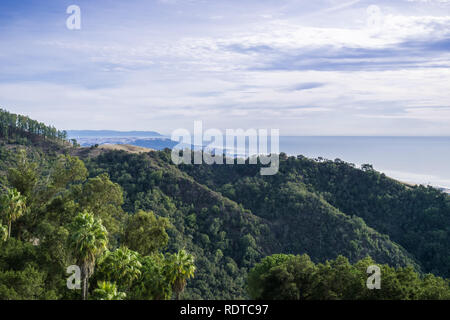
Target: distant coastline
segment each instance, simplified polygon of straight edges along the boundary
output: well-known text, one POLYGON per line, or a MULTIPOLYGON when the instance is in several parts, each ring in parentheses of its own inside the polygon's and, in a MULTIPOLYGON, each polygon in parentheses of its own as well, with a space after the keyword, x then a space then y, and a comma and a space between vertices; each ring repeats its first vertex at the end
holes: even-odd
MULTIPOLYGON (((279 150, 289 155, 303 155, 310 158, 340 159, 346 162, 353 163, 357 166, 365 163, 372 164, 376 170, 382 172, 396 180, 411 184, 430 185, 450 194, 450 168, 445 160, 450 158, 450 137, 423 137, 353 136, 281 136, 279 150)), ((166 148, 172 148, 179 143, 155 131, 130 131, 126 132, 110 130, 69 130, 69 138, 75 138, 83 146, 87 146, 107 144, 126 144, 158 150, 166 148)))

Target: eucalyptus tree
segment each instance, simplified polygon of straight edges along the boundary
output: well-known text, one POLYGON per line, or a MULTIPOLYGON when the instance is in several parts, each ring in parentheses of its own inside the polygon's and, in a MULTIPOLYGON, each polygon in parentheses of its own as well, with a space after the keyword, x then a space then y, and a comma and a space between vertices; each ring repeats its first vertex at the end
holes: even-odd
POLYGON ((92 213, 85 211, 76 216, 69 228, 70 232, 69 241, 69 245, 72 250, 77 262, 77 264, 81 269, 81 278, 83 286, 82 291, 82 299, 86 301, 88 293, 88 282, 94 271, 96 261, 106 249, 108 241, 108 233, 106 229, 102 224, 101 219, 96 219, 92 213))
POLYGON ((167 280, 171 283, 174 293, 175 291, 176 299, 179 300, 181 294, 184 290, 187 283, 187 279, 194 277, 194 275, 196 268, 194 262, 194 257, 183 249, 178 252, 174 254, 170 254, 167 256, 165 268, 164 272, 167 280))

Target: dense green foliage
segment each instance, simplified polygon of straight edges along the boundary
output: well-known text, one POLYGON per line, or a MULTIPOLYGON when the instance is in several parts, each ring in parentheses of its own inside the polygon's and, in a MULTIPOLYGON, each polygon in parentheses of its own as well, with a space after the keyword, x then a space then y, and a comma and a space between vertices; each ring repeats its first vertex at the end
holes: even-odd
MULTIPOLYGON (((376 230, 386 239, 390 239, 401 246, 394 249, 397 255, 406 250, 423 272, 429 272, 446 277, 450 277, 450 196, 432 187, 416 186, 408 186, 389 178, 373 169, 370 165, 364 165, 359 169, 338 159, 334 161, 322 159, 309 159, 301 156, 289 157, 282 155, 279 174, 268 177, 260 177, 256 166, 184 166, 183 169, 198 181, 234 200, 261 217, 283 221, 283 229, 277 234, 277 238, 287 237, 288 247, 284 247, 280 252, 291 253, 308 253, 314 261, 335 257, 340 253, 354 262, 368 254, 378 262, 396 265, 404 265, 400 256, 396 258, 384 248, 381 253, 368 252, 365 247, 376 239, 366 231, 367 236, 362 244, 360 240, 347 237, 357 230, 376 230), (354 247, 348 252, 336 250, 340 240, 328 238, 339 232, 337 225, 338 216, 347 221, 354 227, 345 230, 346 243, 354 247), (316 234, 313 243, 303 237, 301 241, 294 241, 309 231, 314 230, 316 234), (319 220, 319 216, 326 211, 340 213, 344 215, 329 216, 319 220)), ((374 246, 379 247, 386 245, 380 242, 374 246)))
POLYGON ((282 173, 273 177, 260 177, 258 168, 253 165, 225 166, 183 166, 184 173, 170 163, 170 151, 165 151, 137 155, 121 152, 108 152, 86 161, 91 176, 107 172, 112 180, 123 186, 125 193, 124 208, 129 211, 152 211, 172 222, 174 228, 168 231, 170 235, 169 250, 178 250, 185 247, 197 257, 197 277, 188 285, 186 295, 193 298, 246 298, 245 279, 247 270, 266 255, 277 252, 296 253, 308 253, 316 261, 334 258, 341 254, 356 262, 368 255, 380 262, 396 266, 413 265, 418 271, 421 267, 407 251, 384 235, 367 226, 362 218, 347 215, 327 202, 321 194, 313 192, 301 180, 287 179, 282 173))
POLYGON ((168 299, 177 297, 195 299, 287 298, 324 299, 418 299, 447 297, 446 280, 422 273, 450 277, 450 196, 432 188, 407 186, 377 172, 368 164, 359 169, 343 161, 281 156, 279 173, 273 176, 260 176, 260 165, 174 165, 170 159, 170 150, 137 154, 91 148, 79 149, 49 138, 44 142, 17 128, 15 135, 21 139, 0 138, 0 299, 74 299, 85 298, 110 300, 123 299, 168 299), (363 268, 371 259, 382 265, 383 271, 392 278, 391 293, 378 296, 361 289, 361 276, 368 277, 363 268), (78 264, 82 271, 82 290, 68 290, 66 267, 78 264), (408 293, 402 277, 412 279, 418 289, 408 293), (306 296, 302 288, 311 279, 313 287, 306 296), (431 289, 437 287, 436 295, 431 289))
POLYGON ((99 281, 97 285, 99 286, 93 291, 93 299, 96 300, 124 300, 126 297, 126 293, 118 291, 116 286, 115 283, 108 282, 104 281, 99 281))
MULTIPOLYGON (((133 220, 144 221, 149 218, 139 217, 139 211, 153 212, 160 217, 168 219, 174 227, 166 229, 169 236, 168 248, 169 252, 177 252, 184 248, 196 257, 196 276, 188 283, 184 296, 189 298, 218 299, 245 298, 245 278, 247 269, 271 251, 271 245, 274 241, 263 221, 234 202, 198 183, 170 163, 170 151, 154 152, 147 154, 131 154, 124 152, 107 152, 97 157, 85 160, 91 176, 107 173, 113 181, 124 187, 124 203, 123 207, 126 211, 138 213, 126 225, 126 231, 136 224, 133 220)), ((144 223, 139 229, 133 227, 139 234, 145 227, 144 223)), ((155 233, 157 239, 164 239, 155 233)), ((128 240, 127 244, 132 248, 132 244, 128 240)))
POLYGON ((184 266, 189 272, 182 271, 175 277, 166 270, 178 270, 179 263, 172 258, 175 253, 160 253, 168 241, 167 229, 172 227, 167 219, 155 217, 154 213, 141 211, 131 216, 122 209, 123 195, 122 188, 110 180, 106 173, 89 178, 87 169, 81 160, 66 154, 47 154, 38 148, 25 149, 21 146, 0 147, 2 168, 0 186, 0 299, 73 299, 86 298, 115 300, 120 299, 170 299, 175 288, 178 297, 181 292, 178 288, 194 275, 194 257, 184 251, 178 252, 188 259, 184 266), (73 264, 80 267, 80 289, 71 290, 66 285, 68 276, 65 269, 73 264), (136 251, 132 251, 124 245, 129 243, 136 251))
POLYGON ((153 212, 146 212, 140 209, 138 212, 128 218, 125 226, 124 237, 123 241, 128 248, 135 250, 143 254, 148 255, 155 253, 159 250, 166 247, 169 241, 169 237, 166 231, 171 225, 168 219, 156 216, 153 212))
POLYGON ((250 297, 254 299, 277 300, 358 300, 401 300, 450 299, 450 281, 430 274, 422 277, 410 267, 402 268, 394 268, 387 265, 377 265, 380 269, 380 287, 369 289, 366 281, 372 272, 367 273, 368 267, 377 264, 369 257, 361 260, 352 265, 347 258, 340 256, 333 260, 323 263, 315 264, 307 254, 299 255, 290 255, 278 254, 265 258, 250 271, 248 277, 248 290, 250 297))
POLYGON ((94 271, 96 261, 106 249, 108 241, 108 233, 106 229, 102 224, 100 219, 98 219, 91 213, 84 211, 76 216, 73 221, 69 226, 69 230, 70 234, 69 239, 69 245, 76 259, 76 265, 80 267, 81 271, 81 281, 83 285, 83 299, 87 299, 88 293, 88 282, 94 271))

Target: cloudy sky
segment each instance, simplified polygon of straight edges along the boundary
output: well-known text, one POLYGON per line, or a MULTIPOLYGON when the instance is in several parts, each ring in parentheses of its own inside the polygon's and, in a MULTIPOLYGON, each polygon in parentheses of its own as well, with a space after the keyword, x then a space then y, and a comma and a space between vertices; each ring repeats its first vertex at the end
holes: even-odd
POLYGON ((21 0, 1 0, 0 5, 0 106, 13 112, 25 114, 63 129, 155 130, 167 134, 177 128, 192 128, 194 120, 203 120, 205 127, 224 128, 279 128, 282 135, 450 135, 450 0, 396 0, 392 1, 338 0, 303 1, 299 0, 132 0, 128 1, 86 0, 21 0), (70 30, 66 27, 67 7, 74 4, 81 8, 81 30, 70 30))

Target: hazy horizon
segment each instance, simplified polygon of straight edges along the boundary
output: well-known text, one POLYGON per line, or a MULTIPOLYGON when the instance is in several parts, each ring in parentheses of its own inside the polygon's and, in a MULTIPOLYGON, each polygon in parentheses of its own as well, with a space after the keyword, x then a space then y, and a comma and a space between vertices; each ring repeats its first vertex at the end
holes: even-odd
MULTIPOLYGON (((445 138, 450 137, 450 134, 446 135, 308 135, 280 135, 280 137, 368 137, 366 138, 375 137, 383 137, 390 138, 388 137, 411 138, 424 138, 431 137, 429 138, 437 137, 441 137, 445 138)), ((105 129, 71 129, 57 128, 69 132, 86 132, 91 131, 95 132, 108 131, 123 133, 127 133, 138 132, 146 133, 155 132, 160 134, 163 136, 170 136, 171 131, 162 132, 149 129, 150 130, 120 130, 104 128, 105 129)))
MULTIPOLYGON (((429 185, 450 189, 450 170, 447 159, 450 158, 450 136, 444 136, 317 136, 279 136, 279 151, 291 156, 303 155, 309 158, 322 158, 330 160, 340 159, 349 163, 353 163, 358 167, 367 163, 373 165, 375 170, 382 172, 388 176, 407 183, 429 185)), ((97 144, 128 144, 153 148, 157 145, 161 145, 156 149, 172 148, 174 144, 154 144, 151 139, 158 139, 158 137, 149 138, 144 135, 126 135, 122 130, 121 135, 72 135, 69 130, 69 138, 78 138, 81 144, 88 147, 97 144)), ((226 145, 213 144, 220 150, 227 150, 226 154, 238 153, 244 155, 248 151, 239 149, 235 151, 227 149, 226 145)), ((170 135, 159 136, 159 140, 170 138, 170 135)), ((209 145, 210 141, 204 141, 204 146, 209 145)))

